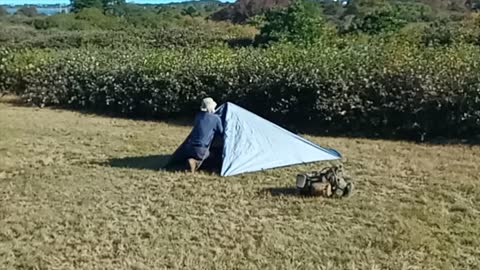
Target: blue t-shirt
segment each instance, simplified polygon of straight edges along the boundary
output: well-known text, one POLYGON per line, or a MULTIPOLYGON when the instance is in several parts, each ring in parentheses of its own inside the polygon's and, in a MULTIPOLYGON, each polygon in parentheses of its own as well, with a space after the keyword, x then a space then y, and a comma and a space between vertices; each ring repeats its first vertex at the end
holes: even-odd
POLYGON ((218 134, 223 134, 223 127, 221 119, 219 116, 213 113, 201 112, 196 115, 195 122, 194 126, 189 138, 188 142, 190 145, 208 147, 212 141, 216 132, 218 134))

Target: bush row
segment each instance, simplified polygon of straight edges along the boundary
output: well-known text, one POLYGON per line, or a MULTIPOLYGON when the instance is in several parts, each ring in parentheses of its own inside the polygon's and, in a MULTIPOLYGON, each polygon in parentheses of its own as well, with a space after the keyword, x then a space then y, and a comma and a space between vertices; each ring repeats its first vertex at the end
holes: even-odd
POLYGON ((41 57, 46 54, 39 55, 36 51, 30 51, 5 48, 6 47, 0 47, 0 96, 8 93, 17 94, 21 94, 26 87, 24 85, 26 81, 22 77, 38 67, 46 65, 47 61, 52 59, 47 57, 41 57))
POLYGON ((334 133, 411 138, 454 137, 468 137, 480 133, 480 50, 472 45, 458 45, 446 48, 422 48, 396 41, 386 42, 362 41, 343 41, 341 46, 318 44, 307 48, 279 45, 264 49, 243 48, 234 50, 224 47, 202 49, 196 48, 141 50, 101 51, 73 50, 53 52, 38 51, 18 53, 12 65, 21 66, 26 60, 30 63, 28 68, 16 68, 11 76, 19 80, 15 85, 25 102, 40 106, 58 106, 114 113, 127 116, 160 118, 191 114, 197 110, 200 99, 208 95, 221 102, 232 101, 262 116, 291 128, 295 127, 328 133, 334 133))
POLYGON ((14 62, 13 60, 15 55, 12 50, 4 48, 0 48, 0 97, 7 93, 15 89, 21 88, 16 84, 21 80, 17 77, 19 73, 15 71, 14 62))
POLYGON ((252 38, 254 33, 249 33, 250 29, 243 29, 239 27, 232 27, 228 29, 222 29, 218 27, 207 27, 193 26, 181 28, 179 27, 167 27, 155 29, 132 29, 113 31, 115 30, 95 30, 75 31, 53 30, 36 30, 26 26, 14 26, 6 25, 3 28, 0 24, 0 46, 17 49, 28 48, 49 48, 58 49, 81 48, 87 47, 120 49, 129 48, 164 48, 187 47, 210 47, 227 43, 244 38, 252 38))

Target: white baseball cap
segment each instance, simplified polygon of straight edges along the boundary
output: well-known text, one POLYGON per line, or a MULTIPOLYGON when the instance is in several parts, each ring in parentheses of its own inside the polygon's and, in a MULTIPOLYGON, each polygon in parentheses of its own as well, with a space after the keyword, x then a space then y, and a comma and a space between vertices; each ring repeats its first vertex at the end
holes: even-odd
POLYGON ((203 99, 201 105, 200 110, 212 113, 214 112, 217 105, 217 104, 212 98, 208 97, 203 99))

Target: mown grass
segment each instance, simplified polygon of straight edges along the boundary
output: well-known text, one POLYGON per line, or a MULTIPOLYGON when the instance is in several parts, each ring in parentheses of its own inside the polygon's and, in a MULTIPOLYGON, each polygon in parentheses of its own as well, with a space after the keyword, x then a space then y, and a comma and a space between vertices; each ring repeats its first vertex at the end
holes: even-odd
POLYGON ((189 127, 157 122, 127 120, 88 115, 67 111, 21 107, 2 102, 0 108, 0 269, 476 269, 480 268, 480 188, 478 179, 480 158, 480 147, 460 145, 430 145, 374 140, 315 137, 307 137, 320 144, 338 149, 345 157, 344 165, 357 184, 353 197, 340 200, 298 197, 282 190, 293 187, 296 172, 321 168, 327 163, 291 167, 226 178, 204 173, 196 174, 163 172, 155 169, 189 132, 189 127))

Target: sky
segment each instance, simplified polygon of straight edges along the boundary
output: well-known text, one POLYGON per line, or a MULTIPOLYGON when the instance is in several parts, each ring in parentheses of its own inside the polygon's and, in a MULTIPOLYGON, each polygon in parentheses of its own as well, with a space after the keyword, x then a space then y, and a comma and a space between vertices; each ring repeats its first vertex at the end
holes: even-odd
MULTIPOLYGON (((0 5, 14 5, 33 4, 69 4, 71 0, 0 0, 0 5)), ((181 0, 131 0, 127 0, 127 2, 142 3, 148 3, 152 4, 163 3, 177 2, 181 2, 181 0)))

